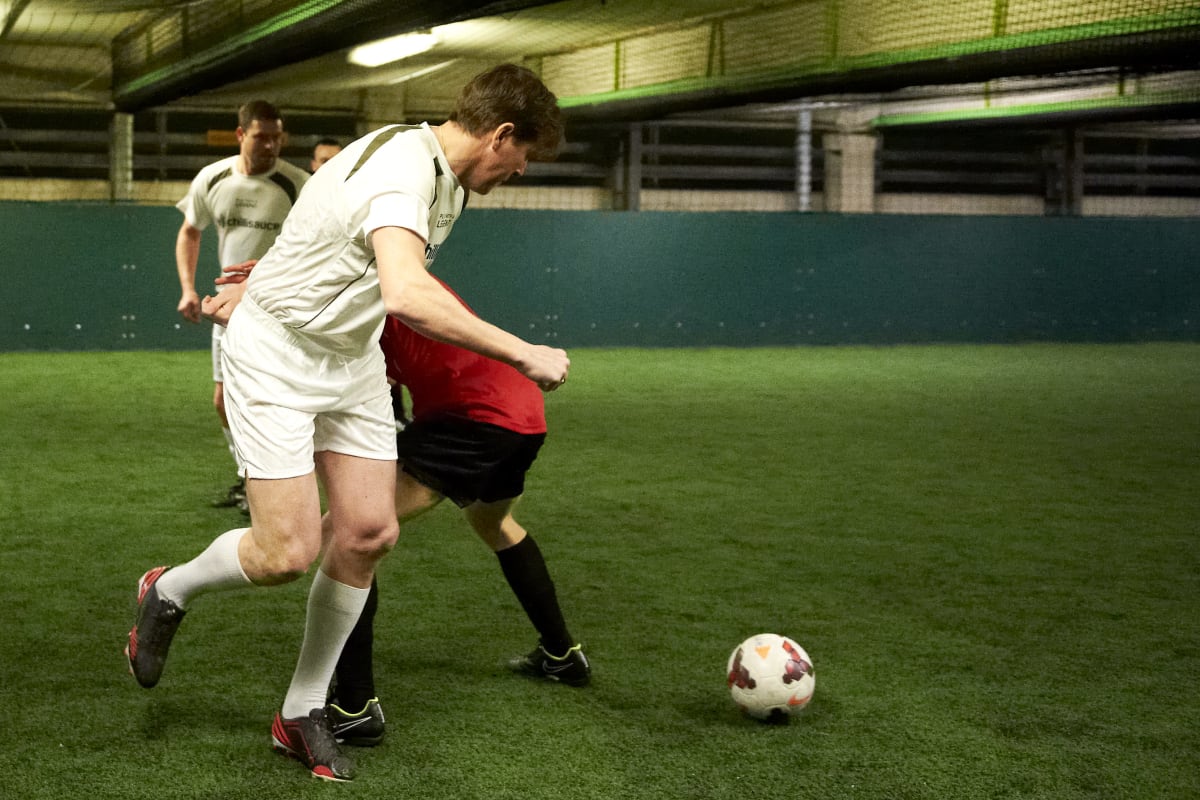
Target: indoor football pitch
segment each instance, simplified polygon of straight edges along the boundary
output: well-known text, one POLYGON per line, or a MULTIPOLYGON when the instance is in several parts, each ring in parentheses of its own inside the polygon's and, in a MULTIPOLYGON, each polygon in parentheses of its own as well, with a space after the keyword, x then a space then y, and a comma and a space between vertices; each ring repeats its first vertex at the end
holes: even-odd
POLYGON ((149 567, 186 560, 244 517, 209 505, 234 476, 212 408, 208 352, 1 353, 0 579, 0 796, 23 800, 256 800, 343 797, 449 800, 872 799, 1194 798, 1200 795, 1200 351, 1196 344, 1039 345, 575 351, 570 383, 546 399, 551 430, 517 514, 544 551, 571 629, 593 661, 594 684, 581 690, 515 677, 503 663, 534 646, 535 636, 490 554, 449 503, 408 526, 381 568, 375 672, 390 731, 379 748, 355 751, 361 777, 349 786, 325 786, 270 749, 270 723, 291 676, 302 631, 307 578, 288 586, 204 596, 191 605, 158 688, 143 691, 129 676, 122 653, 139 577, 149 567), (812 703, 788 725, 764 725, 740 716, 727 693, 724 670, 731 648, 753 633, 790 635, 812 655, 817 681, 812 703))

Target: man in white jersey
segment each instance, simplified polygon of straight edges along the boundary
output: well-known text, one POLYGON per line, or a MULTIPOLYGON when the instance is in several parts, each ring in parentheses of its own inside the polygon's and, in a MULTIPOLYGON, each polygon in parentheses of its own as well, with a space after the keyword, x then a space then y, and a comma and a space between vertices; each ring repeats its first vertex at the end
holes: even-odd
POLYGON ((394 499, 397 454, 390 393, 378 340, 387 313, 422 334, 510 364, 548 392, 565 382, 570 363, 565 351, 527 342, 476 317, 426 271, 473 190, 484 194, 525 169, 529 161, 553 158, 561 144, 562 124, 556 98, 529 69, 503 64, 477 76, 464 87, 449 121, 439 126, 389 126, 353 142, 311 178, 272 248, 260 259, 247 281, 202 302, 204 316, 228 322, 222 353, 229 419, 247 487, 252 526, 225 532, 200 554, 180 566, 151 568, 139 581, 137 617, 126 650, 132 674, 147 689, 158 683, 171 642, 190 602, 205 592, 285 583, 301 576, 326 548, 310 588, 304 639, 289 689, 271 727, 275 750, 299 760, 317 777, 341 782, 353 778, 353 763, 338 750, 325 711, 326 692, 344 642, 361 614, 378 561, 395 543, 398 533, 394 499), (328 502, 324 530, 318 477, 328 502))
MULTIPOLYGON (((200 296, 196 289, 197 266, 203 230, 215 224, 218 234, 219 269, 263 256, 273 243, 309 174, 278 157, 283 138, 283 119, 273 104, 257 99, 239 108, 237 134, 239 153, 206 166, 195 176, 185 197, 176 204, 184 216, 175 245, 176 266, 182 291, 177 310, 189 323, 200 321, 200 296)), ((220 354, 224 326, 212 326, 213 402, 232 455, 237 460, 226 415, 220 354)), ((238 479, 214 505, 245 507, 244 482, 239 472, 238 479)))

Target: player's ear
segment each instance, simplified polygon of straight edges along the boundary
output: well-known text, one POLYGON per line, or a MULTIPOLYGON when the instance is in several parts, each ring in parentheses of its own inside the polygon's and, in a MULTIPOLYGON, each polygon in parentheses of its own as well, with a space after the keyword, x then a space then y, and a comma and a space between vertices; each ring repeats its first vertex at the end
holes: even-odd
POLYGON ((495 129, 492 136, 492 146, 497 149, 505 140, 515 138, 515 125, 510 122, 505 122, 495 129))

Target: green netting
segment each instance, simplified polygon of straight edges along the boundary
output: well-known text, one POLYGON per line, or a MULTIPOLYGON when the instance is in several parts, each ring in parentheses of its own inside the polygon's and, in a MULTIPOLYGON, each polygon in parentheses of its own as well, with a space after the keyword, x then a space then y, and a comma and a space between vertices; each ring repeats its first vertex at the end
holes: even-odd
POLYGON ((984 80, 1000 76, 1060 74, 1085 69, 1154 71, 1194 65, 1200 58, 1200 4, 1185 0, 1125 0, 1121 2, 1050 0, 947 0, 940 2, 898 2, 891 0, 828 0, 769 4, 685 23, 669 34, 657 31, 544 58, 543 70, 570 107, 644 99, 668 94, 733 92, 775 98, 786 95, 884 89, 917 84, 984 80))

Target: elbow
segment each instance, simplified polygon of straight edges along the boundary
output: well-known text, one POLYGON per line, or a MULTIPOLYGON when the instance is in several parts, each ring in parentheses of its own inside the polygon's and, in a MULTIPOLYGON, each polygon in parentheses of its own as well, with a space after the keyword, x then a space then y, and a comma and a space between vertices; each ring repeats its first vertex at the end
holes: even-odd
POLYGON ((428 305, 421 302, 418 291, 415 291, 415 287, 399 287, 398 290, 383 293, 383 300, 386 313, 397 318, 408 326, 419 330, 424 322, 428 305))
POLYGON ((384 293, 383 298, 384 306, 387 314, 398 318, 402 321, 408 322, 409 318, 412 313, 412 304, 408 300, 404 293, 384 293))
POLYGON ((389 315, 398 317, 402 319, 409 305, 409 298, 410 290, 406 283, 393 280, 384 280, 382 273, 379 287, 385 311, 389 315))

